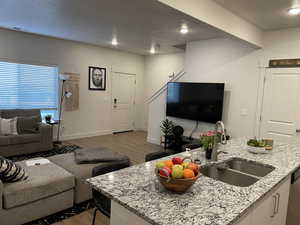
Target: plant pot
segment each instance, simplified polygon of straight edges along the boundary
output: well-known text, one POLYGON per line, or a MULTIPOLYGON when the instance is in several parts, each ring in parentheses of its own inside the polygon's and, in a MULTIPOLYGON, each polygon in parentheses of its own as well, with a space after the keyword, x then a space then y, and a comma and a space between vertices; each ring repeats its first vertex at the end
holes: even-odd
POLYGON ((212 157, 212 149, 206 149, 205 152, 206 159, 210 160, 212 157))

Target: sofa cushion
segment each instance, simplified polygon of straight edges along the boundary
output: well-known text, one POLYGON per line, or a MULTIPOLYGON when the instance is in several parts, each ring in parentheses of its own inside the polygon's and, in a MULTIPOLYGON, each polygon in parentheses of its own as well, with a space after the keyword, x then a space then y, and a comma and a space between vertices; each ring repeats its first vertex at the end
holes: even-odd
POLYGON ((38 133, 39 125, 40 121, 38 116, 32 116, 30 117, 17 117, 17 129, 19 134, 37 133, 38 133))
POLYGON ((4 184, 3 191, 3 208, 7 209, 26 204, 52 196, 74 188, 75 183, 74 180, 74 176, 68 172, 64 169, 52 163, 42 165, 34 166, 27 166, 24 160, 17 163, 25 168, 29 175, 27 180, 14 183, 10 183, 4 184))
POLYGON ((1 134, 0 139, 0 146, 5 146, 9 145, 10 142, 8 141, 10 140, 8 136, 2 136, 1 134))
POLYGON ((68 171, 73 174, 74 174, 75 178, 76 185, 75 190, 75 203, 79 203, 88 200, 92 198, 92 194, 91 187, 87 184, 86 179, 91 178, 92 176, 92 172, 93 168, 99 165, 104 165, 108 163, 85 164, 76 164, 75 160, 74 153, 65 153, 67 154, 56 155, 48 158, 50 161, 60 166, 68 171))
POLYGON ((0 134, 3 135, 18 135, 17 128, 17 119, 16 117, 14 118, 8 119, 0 118, 0 134))
POLYGON ((11 145, 16 144, 23 144, 35 142, 40 142, 41 138, 41 135, 39 134, 22 134, 20 135, 12 135, 8 136, 9 138, 9 142, 11 145))

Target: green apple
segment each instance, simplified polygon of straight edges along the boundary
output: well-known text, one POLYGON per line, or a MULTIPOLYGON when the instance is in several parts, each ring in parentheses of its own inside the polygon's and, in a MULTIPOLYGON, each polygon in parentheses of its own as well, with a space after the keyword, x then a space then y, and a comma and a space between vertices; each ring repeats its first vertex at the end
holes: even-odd
POLYGON ((172 177, 175 179, 179 179, 183 178, 183 169, 182 169, 179 167, 174 168, 174 166, 172 172, 172 177))
POLYGON ((159 169, 164 167, 165 165, 163 161, 158 161, 156 164, 156 168, 159 169))
POLYGON ((172 169, 176 169, 177 168, 183 170, 185 168, 181 165, 177 164, 173 166, 172 169))

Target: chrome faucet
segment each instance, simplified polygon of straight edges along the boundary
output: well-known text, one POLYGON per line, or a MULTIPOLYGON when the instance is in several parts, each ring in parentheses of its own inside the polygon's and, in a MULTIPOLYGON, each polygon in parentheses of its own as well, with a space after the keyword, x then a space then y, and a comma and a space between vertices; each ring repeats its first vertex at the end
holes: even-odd
POLYGON ((226 136, 224 123, 222 121, 218 121, 215 125, 215 134, 214 139, 212 152, 212 156, 211 160, 213 161, 217 161, 218 159, 218 139, 217 141, 218 136, 217 133, 219 129, 220 126, 221 130, 221 142, 224 146, 227 142, 226 136))

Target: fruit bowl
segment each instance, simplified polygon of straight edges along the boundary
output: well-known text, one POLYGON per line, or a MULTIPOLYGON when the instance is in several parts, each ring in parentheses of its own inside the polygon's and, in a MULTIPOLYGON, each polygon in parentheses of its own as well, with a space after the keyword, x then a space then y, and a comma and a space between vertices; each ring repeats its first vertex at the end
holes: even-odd
POLYGON ((247 150, 252 153, 259 154, 265 154, 270 153, 273 147, 274 141, 271 139, 265 139, 259 140, 255 139, 251 139, 247 141, 247 150))
POLYGON ((161 176, 157 171, 156 175, 157 174, 158 179, 163 186, 168 190, 177 193, 183 193, 187 191, 196 181, 199 178, 200 174, 199 172, 194 178, 182 179, 175 179, 168 177, 161 176))
MULTIPOLYGON (((198 165, 197 165, 192 162, 188 164, 189 163, 183 163, 183 161, 188 158, 186 158, 182 160, 182 164, 184 165, 185 164, 186 169, 182 169, 183 177, 179 176, 181 172, 180 173, 180 168, 181 164, 176 164, 172 166, 172 169, 167 169, 166 167, 156 168, 155 171, 157 178, 162 185, 168 190, 177 193, 183 193, 187 191, 197 180, 200 176, 200 171, 198 165), (176 175, 176 170, 178 170, 177 174, 176 175), (190 165, 190 169, 188 168, 190 165)), ((167 168, 171 167, 170 163, 166 162, 166 163, 169 167, 167 168)), ((175 160, 179 158, 173 158, 172 161, 177 161, 175 160)), ((172 160, 165 160, 170 162, 172 160)))

